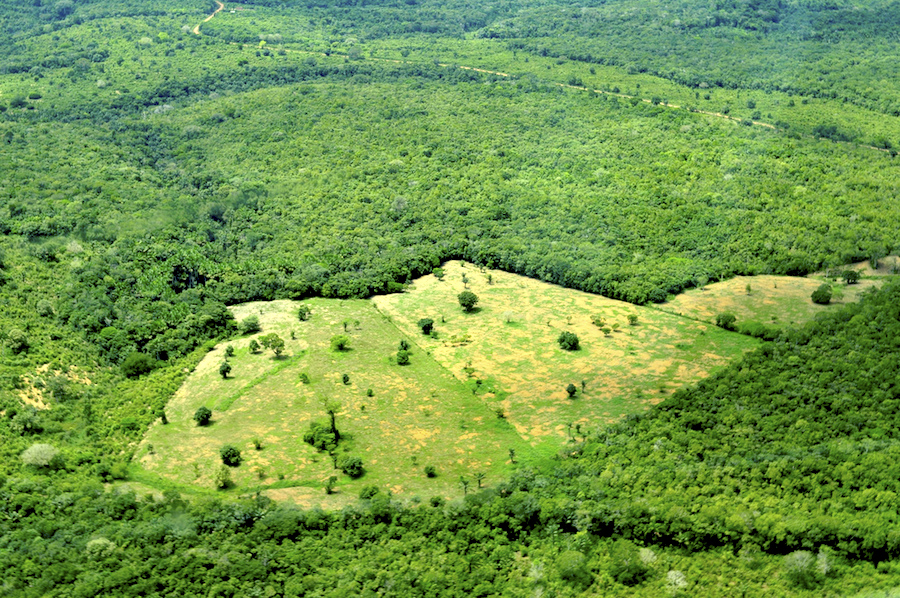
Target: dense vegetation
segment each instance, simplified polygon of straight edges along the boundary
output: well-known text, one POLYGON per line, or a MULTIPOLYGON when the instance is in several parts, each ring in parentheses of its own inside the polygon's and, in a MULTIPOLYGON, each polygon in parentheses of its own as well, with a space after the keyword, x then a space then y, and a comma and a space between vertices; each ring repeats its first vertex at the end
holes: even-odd
MULTIPOLYGON (((802 331, 788 332, 728 371, 663 403, 646 416, 592 433, 554 471, 530 472, 441 508, 403 506, 383 493, 344 513, 302 513, 258 501, 202 504, 105 492, 101 483, 127 478, 132 448, 212 342, 238 332, 225 305, 255 299, 364 296, 393 291, 451 258, 466 260, 637 303, 658 302, 689 287, 737 274, 800 274, 895 251, 900 193, 891 150, 900 140, 895 1, 661 3, 627 0, 574 6, 563 2, 258 2, 216 17, 196 36, 190 29, 215 7, 212 3, 0 0, 0 434, 0 595, 124 594, 319 595, 383 591, 400 595, 578 593, 592 582, 612 594, 642 580, 650 596, 668 584, 662 562, 688 570, 691 552, 717 546, 723 574, 787 587, 896 585, 896 446, 897 287, 802 331), (778 578, 776 554, 824 548, 833 578, 796 556, 778 578), (606 537, 669 546, 635 569, 637 548, 606 537), (510 76, 456 68, 462 61, 510 76), (729 113, 736 121, 697 111, 729 113), (665 107, 674 99, 691 110, 665 107)), ((688 580, 709 592, 728 592, 699 572, 688 580)))

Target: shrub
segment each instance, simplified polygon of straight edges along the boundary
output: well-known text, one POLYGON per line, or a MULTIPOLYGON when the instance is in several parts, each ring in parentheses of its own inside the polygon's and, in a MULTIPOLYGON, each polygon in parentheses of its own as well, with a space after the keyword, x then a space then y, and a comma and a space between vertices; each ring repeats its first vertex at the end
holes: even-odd
POLYGON ((362 488, 359 494, 359 499, 367 500, 372 498, 379 493, 379 488, 375 485, 369 485, 362 488))
POLYGON ((193 417, 198 426, 204 426, 208 425, 211 419, 212 413, 210 409, 204 406, 197 409, 193 417))
POLYGON ((574 397, 577 391, 577 389, 575 385, 570 383, 566 387, 566 391, 568 395, 570 398, 574 397))
POLYGON ((61 466, 62 462, 60 451, 51 445, 42 443, 38 443, 31 446, 23 452, 21 456, 22 462, 26 465, 41 468, 55 468, 61 466))
POLYGON ((304 321, 308 320, 311 314, 311 308, 305 304, 301 304, 298 309, 298 318, 300 321, 304 321))
POLYGON ((567 331, 562 331, 557 340, 561 348, 565 350, 572 351, 579 349, 579 339, 575 334, 567 331))
POLYGON ((342 383, 345 385, 349 385, 350 381, 350 378, 348 374, 344 373, 343 375, 342 373, 342 383))
POLYGON ((408 351, 404 350, 399 350, 396 355, 396 361, 398 365, 408 365, 410 362, 410 355, 408 351))
POLYGON ((250 353, 254 354, 258 352, 260 350, 260 346, 256 339, 251 339, 250 343, 249 344, 249 349, 250 353))
POLYGON ((423 334, 428 335, 430 334, 433 328, 434 323, 433 319, 429 318, 423 318, 418 321, 418 325, 422 331, 423 334))
POLYGON ((233 467, 240 465, 242 459, 240 450, 232 445, 225 445, 220 450, 220 454, 223 464, 233 467))
POLYGON ((350 338, 346 335, 336 335, 331 338, 330 344, 332 351, 345 351, 349 349, 350 342, 350 338))
POLYGON ((817 304, 825 305, 829 304, 832 298, 832 289, 830 285, 826 284, 822 284, 812 293, 811 298, 812 301, 817 304))
POLYGON ((446 502, 445 498, 438 496, 433 496, 429 501, 430 505, 435 508, 439 508, 443 506, 446 502))
POLYGON ((364 473, 363 464, 361 458, 357 457, 344 457, 339 464, 341 471, 352 478, 358 478, 364 473))
POLYGON ((424 467, 424 472, 427 478, 433 478, 437 476, 437 474, 435 466, 431 465, 428 465, 424 467))
POLYGON ((633 325, 631 326, 637 325, 638 321, 638 316, 635 314, 629 314, 627 317, 629 325, 633 325))
POLYGON ((222 378, 225 379, 227 378, 233 367, 227 362, 223 362, 219 368, 219 372, 222 378))
POLYGON ((227 466, 221 465, 216 472, 213 482, 215 489, 224 490, 232 486, 232 482, 230 476, 230 472, 227 466))
POLYGON ((716 316, 715 324, 724 329, 732 331, 736 330, 736 316, 732 314, 728 313, 721 313, 716 316))
POLYGON ((240 326, 240 330, 243 335, 255 333, 260 331, 261 329, 258 316, 252 315, 241 321, 240 326))
POLYGON ((225 350, 225 354, 226 358, 232 357, 234 355, 235 351, 234 346, 230 344, 226 346, 225 350))

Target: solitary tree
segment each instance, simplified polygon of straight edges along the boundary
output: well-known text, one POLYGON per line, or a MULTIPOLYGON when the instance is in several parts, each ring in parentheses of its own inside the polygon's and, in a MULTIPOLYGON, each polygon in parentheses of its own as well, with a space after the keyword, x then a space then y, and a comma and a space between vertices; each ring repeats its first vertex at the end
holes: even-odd
POLYGON ((308 320, 311 314, 311 308, 305 304, 301 304, 298 309, 298 317, 300 321, 304 321, 308 320))
POLYGON ((345 351, 349 349, 350 342, 350 338, 346 335, 336 335, 331 338, 330 344, 332 351, 345 351))
POLYGON ((220 450, 220 457, 225 465, 233 467, 237 466, 242 462, 241 451, 232 445, 225 445, 220 450))
POLYGON ((229 358, 233 356, 235 352, 234 346, 230 344, 226 346, 225 351, 225 358, 229 358))
POLYGON ((469 312, 473 309, 478 302, 478 297, 472 292, 467 290, 459 293, 458 298, 459 303, 464 310, 464 311, 469 312))
POLYGON ((210 422, 212 414, 211 410, 204 406, 197 409, 193 417, 196 422, 198 426, 206 426, 210 422))
POLYGON ((352 478, 359 478, 364 472, 362 460, 358 457, 353 457, 344 457, 340 462, 339 467, 345 474, 352 478))
POLYGON ((284 350, 285 346, 284 340, 280 336, 275 333, 270 333, 260 338, 261 346, 272 349, 276 356, 280 356, 284 350))
POLYGON ((437 476, 437 474, 435 466, 431 465, 426 465, 424 469, 424 472, 427 478, 433 478, 437 476))
POLYGON ((557 340, 560 347, 565 350, 574 351, 579 349, 579 339, 574 333, 566 331, 562 331, 557 340))
POLYGON ((434 321, 430 318, 423 318, 418 321, 418 325, 422 331, 424 335, 429 335, 433 328, 434 321))
POLYGON ((509 450, 509 454, 510 462, 513 464, 517 463, 516 462, 516 454, 515 449, 511 448, 509 450))
POLYGON ((462 476, 460 476, 460 480, 459 481, 464 491, 464 495, 467 495, 468 488, 470 483, 471 482, 462 476))
POLYGON ((484 473, 479 472, 474 474, 474 478, 475 478, 479 489, 483 488, 482 487, 482 482, 485 477, 486 477, 484 473))
POLYGON ((232 369, 232 366, 226 361, 221 364, 219 368, 219 373, 223 379, 227 379, 228 376, 232 369))
POLYGON ((577 391, 577 389, 575 385, 570 383, 566 386, 566 390, 570 398, 574 397, 577 391))
POLYGON ((409 352, 406 350, 399 350, 396 355, 396 361, 398 365, 408 365, 410 362, 409 352))
POLYGON ((860 278, 860 273, 855 270, 846 270, 842 272, 842 277, 848 285, 857 283, 860 278))
POLYGON ((224 490, 230 487, 232 483, 229 470, 227 466, 221 464, 214 477, 214 485, 216 489, 224 490))
POLYGON ((829 304, 832 298, 832 289, 830 285, 826 284, 822 284, 812 293, 811 298, 814 303, 824 305, 829 304))
POLYGON ((627 317, 629 325, 633 326, 638 324, 638 316, 635 314, 629 314, 627 317))
POLYGON ((259 351, 260 347, 260 346, 256 339, 252 339, 249 344, 249 351, 253 354, 257 353, 259 351))

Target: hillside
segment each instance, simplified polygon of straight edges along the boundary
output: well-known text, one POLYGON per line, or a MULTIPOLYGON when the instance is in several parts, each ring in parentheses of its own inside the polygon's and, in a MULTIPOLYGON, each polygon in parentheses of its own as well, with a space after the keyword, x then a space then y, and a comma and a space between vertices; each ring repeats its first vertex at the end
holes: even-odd
POLYGON ((898 587, 893 457, 895 284, 900 179, 894 175, 900 132, 894 0, 723 1, 710 4, 622 0, 575 5, 561 0, 310 2, 210 3, 0 0, 0 565, 0 595, 458 595, 735 595, 832 595, 898 587), (363 426, 353 430, 335 458, 367 451, 385 467, 338 490, 340 511, 299 510, 254 494, 253 486, 309 506, 329 478, 330 455, 292 444, 315 416, 379 416, 380 438, 363 442, 363 426), (305 330, 299 320, 272 324, 285 340, 284 357, 250 352, 243 311, 304 302, 334 315, 305 330), (444 414, 440 446, 465 453, 430 485, 423 468, 442 453, 404 454, 437 412, 444 414), (250 461, 217 491, 217 452, 231 435, 250 461), (289 412, 298 421, 255 447, 253 436, 267 431, 231 417, 240 412, 265 422, 289 412), (482 310, 446 312, 460 291, 476 289, 482 310), (811 303, 812 286, 827 280, 834 293, 831 307, 811 303), (584 346, 571 354, 552 344, 564 332, 577 332, 584 346), (345 332, 361 351, 333 354, 330 339, 345 332), (410 366, 391 364, 402 339, 413 344, 410 366), (715 319, 732 311, 742 336, 714 327, 715 319), (198 406, 215 412, 209 428, 190 427, 198 406), (231 373, 218 374, 227 345, 236 347, 231 373), (422 317, 435 321, 437 339, 417 332, 422 317), (295 458, 319 469, 300 475, 288 466, 295 458), (838 281, 849 268, 861 275, 860 285, 838 281), (210 437, 202 449, 176 438, 210 437), (425 417, 423 396, 441 404, 425 417), (390 428, 408 414, 410 429, 390 428))

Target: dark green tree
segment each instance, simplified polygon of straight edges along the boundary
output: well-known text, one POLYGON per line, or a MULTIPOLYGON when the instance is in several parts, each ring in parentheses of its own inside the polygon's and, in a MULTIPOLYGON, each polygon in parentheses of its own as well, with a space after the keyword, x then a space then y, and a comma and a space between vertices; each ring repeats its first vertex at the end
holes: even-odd
POLYGON ((232 445, 225 445, 220 450, 220 456, 224 464, 231 467, 235 467, 241 464, 242 459, 240 450, 236 447, 232 445))
POLYGON ((410 362, 410 353, 405 350, 399 350, 396 355, 396 363, 399 365, 408 365, 410 362))
POLYGON ((557 340, 560 347, 561 348, 568 351, 574 351, 579 349, 579 339, 574 333, 567 331, 562 331, 557 340))
POLYGON ((721 313, 716 316, 716 325, 724 329, 734 331, 736 327, 736 317, 734 314, 726 313, 721 313))
POLYGON ((832 287, 827 284, 822 284, 812 293, 811 298, 812 301, 817 304, 825 305, 829 304, 832 298, 832 287))
POLYGON ((843 271, 841 276, 848 285, 857 283, 860 279, 860 273, 856 270, 850 269, 843 271))
POLYGON ((300 321, 304 321, 308 320, 311 314, 311 308, 305 304, 301 304, 298 309, 298 318, 300 321))
POLYGON ((353 456, 347 456, 340 460, 339 465, 342 472, 352 478, 356 478, 361 477, 364 472, 363 463, 360 457, 353 456))
POLYGON ((469 312, 473 310, 479 299, 473 292, 466 290, 458 294, 458 301, 464 311, 469 312))
POLYGON ((202 406, 196 410, 193 418, 198 426, 204 426, 208 425, 211 419, 212 414, 211 410, 204 406, 202 406))
POLYGON ((347 351, 350 347, 350 340, 349 336, 341 334, 343 335, 336 335, 331 338, 330 343, 331 349, 334 351, 347 351))
POLYGON ((251 340, 248 347, 251 354, 254 354, 258 352, 260 348, 260 346, 256 339, 251 339, 251 340))
POLYGON ((434 321, 430 318, 423 318, 418 321, 418 325, 422 331, 424 335, 429 335, 433 328, 434 321))
POLYGON ((258 316, 252 315, 241 321, 240 325, 240 329, 241 333, 245 335, 254 333, 259 332, 261 328, 258 316))
POLYGON ((566 391, 568 394, 570 398, 574 397, 577 391, 577 387, 573 384, 569 383, 566 387, 566 391))
POLYGON ((232 369, 232 366, 226 361, 221 364, 219 368, 219 373, 223 379, 227 379, 228 376, 232 369))

